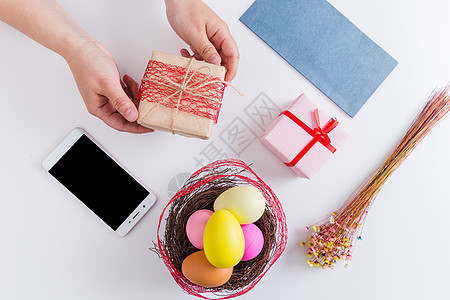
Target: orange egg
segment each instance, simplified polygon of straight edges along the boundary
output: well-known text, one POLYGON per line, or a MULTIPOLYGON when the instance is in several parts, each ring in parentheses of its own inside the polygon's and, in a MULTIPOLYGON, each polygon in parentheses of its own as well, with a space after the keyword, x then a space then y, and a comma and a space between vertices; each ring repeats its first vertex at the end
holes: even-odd
POLYGON ((216 287, 221 285, 225 283, 229 280, 231 276, 233 271, 233 267, 225 269, 218 268, 213 266, 207 259, 203 250, 194 253, 185 258, 182 264, 182 272, 185 277, 192 282, 198 285, 205 287, 216 287))

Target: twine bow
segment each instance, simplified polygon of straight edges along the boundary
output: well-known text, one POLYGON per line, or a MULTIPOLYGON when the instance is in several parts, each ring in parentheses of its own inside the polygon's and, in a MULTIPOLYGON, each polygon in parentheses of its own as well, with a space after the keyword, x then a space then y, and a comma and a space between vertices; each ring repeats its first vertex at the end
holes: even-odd
POLYGON ((173 97, 177 97, 176 107, 173 112, 171 130, 174 135, 175 132, 175 127, 181 100, 184 93, 193 96, 198 97, 220 104, 222 103, 221 99, 206 96, 198 92, 201 88, 218 83, 224 84, 226 86, 230 86, 238 92, 242 97, 243 95, 236 88, 226 81, 218 79, 210 79, 211 68, 207 66, 203 66, 196 70, 191 70, 192 64, 195 59, 191 57, 182 82, 178 83, 172 80, 167 76, 161 78, 165 81, 156 80, 149 78, 143 78, 142 82, 146 81, 149 82, 166 87, 174 91, 172 94, 160 100, 156 101, 156 105, 151 108, 143 117, 144 118, 154 109, 159 105, 166 102, 173 97), (192 80, 195 74, 202 68, 207 68, 209 71, 206 78, 196 81, 192 80), (193 72, 189 75, 190 70, 193 72))

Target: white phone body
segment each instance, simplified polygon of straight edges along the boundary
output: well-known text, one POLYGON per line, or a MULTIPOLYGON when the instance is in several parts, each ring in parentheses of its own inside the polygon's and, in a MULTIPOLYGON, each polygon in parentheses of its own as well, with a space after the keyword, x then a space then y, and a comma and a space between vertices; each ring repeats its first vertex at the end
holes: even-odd
POLYGON ((42 167, 64 186, 82 202, 107 225, 122 237, 127 234, 153 205, 156 200, 156 196, 133 176, 98 143, 81 128, 74 128, 42 162, 42 167))

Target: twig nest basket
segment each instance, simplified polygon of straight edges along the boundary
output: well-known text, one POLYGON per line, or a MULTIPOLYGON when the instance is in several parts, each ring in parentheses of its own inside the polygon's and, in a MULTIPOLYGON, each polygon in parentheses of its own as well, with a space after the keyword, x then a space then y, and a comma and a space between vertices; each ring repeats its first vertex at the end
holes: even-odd
POLYGON ((283 252, 286 246, 287 238, 287 229, 284 211, 276 195, 255 173, 248 165, 239 160, 230 159, 213 162, 197 171, 185 182, 183 186, 173 197, 166 206, 160 216, 157 235, 159 252, 164 262, 177 284, 187 293, 205 299, 228 299, 244 294, 253 288, 262 278, 283 252), (230 279, 224 285, 209 288, 200 286, 189 281, 182 273, 182 264, 185 258, 198 251, 189 241, 185 230, 188 218, 195 212, 201 209, 213 210, 214 201, 222 192, 239 185, 250 185, 258 189, 265 198, 265 209, 261 218, 254 223, 262 232, 264 239, 263 249, 256 257, 250 260, 239 262, 234 268, 230 279), (165 219, 165 229, 160 228, 165 219))

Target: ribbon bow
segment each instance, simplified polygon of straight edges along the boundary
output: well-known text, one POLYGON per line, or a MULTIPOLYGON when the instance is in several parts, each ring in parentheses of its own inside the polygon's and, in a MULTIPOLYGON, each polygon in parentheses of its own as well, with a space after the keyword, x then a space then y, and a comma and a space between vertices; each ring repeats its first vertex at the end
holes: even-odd
MULTIPOLYGON (((325 146, 331 144, 331 141, 328 135, 338 124, 339 122, 334 118, 330 119, 323 128, 321 128, 318 109, 317 108, 314 112, 314 119, 316 123, 317 127, 313 129, 312 134, 310 135, 321 138, 321 143, 325 146)), ((333 147, 334 149, 335 150, 331 152, 335 152, 337 150, 333 147)))
POLYGON ((288 110, 283 111, 281 114, 285 115, 313 137, 313 138, 294 158, 291 162, 284 163, 289 167, 292 167, 296 165, 303 156, 313 147, 315 143, 319 142, 331 152, 334 153, 337 149, 331 145, 331 141, 328 135, 333 129, 335 129, 339 122, 334 118, 330 119, 322 128, 320 124, 319 112, 316 108, 313 113, 315 124, 316 122, 316 126, 313 130, 302 121, 288 110))

